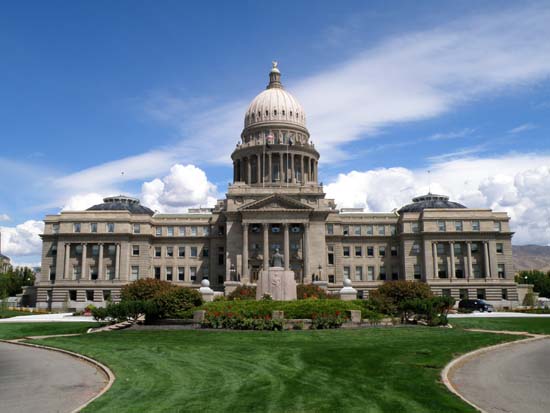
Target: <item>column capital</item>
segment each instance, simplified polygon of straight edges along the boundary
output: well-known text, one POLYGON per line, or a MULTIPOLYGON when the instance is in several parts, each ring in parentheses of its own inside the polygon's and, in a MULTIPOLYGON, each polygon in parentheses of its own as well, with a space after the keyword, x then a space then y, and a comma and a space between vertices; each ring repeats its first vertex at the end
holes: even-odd
POLYGON ((455 243, 455 241, 449 241, 449 245, 450 243, 451 245, 455 243))
POLYGON ((243 228, 248 228, 249 224, 249 222, 247 222, 243 221, 242 224, 243 228))
POLYGON ((287 222, 283 222, 283 224, 282 224, 285 229, 287 229, 288 228, 290 224, 287 222))

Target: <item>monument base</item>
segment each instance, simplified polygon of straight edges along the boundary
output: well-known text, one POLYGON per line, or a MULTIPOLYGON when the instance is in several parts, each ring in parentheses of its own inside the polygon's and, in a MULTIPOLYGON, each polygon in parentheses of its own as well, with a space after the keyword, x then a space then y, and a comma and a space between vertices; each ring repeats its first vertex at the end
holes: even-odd
POLYGON ((259 274, 256 293, 256 299, 260 300, 265 294, 269 294, 273 300, 284 301, 297 299, 297 292, 294 272, 290 270, 285 271, 283 267, 271 267, 267 270, 261 270, 259 274))

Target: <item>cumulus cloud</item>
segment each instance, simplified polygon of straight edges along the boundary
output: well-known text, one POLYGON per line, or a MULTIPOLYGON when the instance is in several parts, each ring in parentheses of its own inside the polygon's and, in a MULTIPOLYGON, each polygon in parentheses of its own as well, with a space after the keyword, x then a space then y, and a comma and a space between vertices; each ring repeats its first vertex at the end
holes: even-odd
POLYGON ((0 214, 0 222, 3 221, 10 221, 10 216, 7 214, 0 214))
POLYGON ((62 209, 64 211, 80 211, 85 210, 90 207, 94 205, 102 203, 104 196, 97 193, 86 193, 84 194, 79 194, 71 196, 66 202, 62 209))
POLYGON ((142 188, 142 202, 149 207, 160 212, 185 212, 189 207, 204 206, 214 206, 216 199, 216 186, 208 181, 206 174, 203 170, 193 165, 187 165, 175 164, 170 169, 169 174, 161 179, 157 178, 151 181, 143 183, 142 188))
POLYGON ((0 227, 0 229, 2 236, 2 252, 7 255, 24 256, 40 254, 42 242, 39 236, 43 231, 44 227, 43 221, 29 220, 14 227, 0 227))
POLYGON ((514 243, 519 244, 531 243, 550 244, 550 166, 550 156, 532 155, 511 155, 498 158, 468 158, 432 164, 430 175, 424 170, 413 170, 405 168, 384 168, 367 171, 354 171, 344 174, 339 174, 332 182, 325 186, 327 197, 335 198, 339 207, 362 207, 371 212, 389 211, 409 203, 412 197, 429 192, 449 195, 451 199, 473 208, 489 208, 499 211, 505 211, 510 215, 512 227, 515 232, 514 243))

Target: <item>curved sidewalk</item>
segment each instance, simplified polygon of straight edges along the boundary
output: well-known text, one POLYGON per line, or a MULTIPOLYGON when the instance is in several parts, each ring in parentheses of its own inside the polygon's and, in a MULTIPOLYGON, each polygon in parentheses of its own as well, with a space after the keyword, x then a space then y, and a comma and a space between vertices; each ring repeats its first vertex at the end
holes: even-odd
POLYGON ((461 397, 486 412, 534 412, 547 412, 550 404, 550 337, 535 336, 534 338, 523 340, 478 351, 458 359, 448 369, 448 380, 461 397))
POLYGON ((108 381, 104 374, 95 366, 67 354, 49 350, 4 342, 0 342, 0 390, 1 410, 12 413, 25 412, 70 412, 80 407, 105 389, 108 381))

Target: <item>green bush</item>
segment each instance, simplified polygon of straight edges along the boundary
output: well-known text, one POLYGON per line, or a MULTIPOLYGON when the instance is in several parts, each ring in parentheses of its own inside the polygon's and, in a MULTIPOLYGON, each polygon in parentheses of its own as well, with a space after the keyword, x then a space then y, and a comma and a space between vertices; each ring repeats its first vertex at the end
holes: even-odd
POLYGON ((109 319, 114 322, 133 321, 137 321, 140 317, 144 316, 149 312, 154 312, 155 310, 149 301, 122 301, 119 303, 110 304, 104 309, 95 309, 93 313, 95 319, 102 320, 109 319))
POLYGON ((228 295, 227 299, 231 301, 238 300, 256 300, 256 287, 247 285, 240 285, 233 291, 228 295))
POLYGON ((155 279, 148 278, 137 280, 122 287, 121 292, 121 301, 143 301, 152 299, 156 296, 172 289, 179 288, 172 283, 155 279))
POLYGON ((298 300, 311 298, 320 299, 324 299, 328 297, 326 291, 318 286, 311 284, 297 284, 297 296, 298 300))
POLYGON ((516 277, 515 276, 515 281, 520 284, 524 284, 525 283, 533 285, 533 291, 538 292, 541 297, 546 297, 550 298, 550 271, 545 273, 541 271, 535 270, 530 271, 520 271, 516 277))
POLYGON ((522 305, 528 307, 532 307, 536 304, 535 299, 535 294, 530 292, 525 295, 522 305))
POLYGON ((427 284, 416 281, 410 281, 400 280, 388 282, 382 285, 376 290, 372 291, 365 306, 373 311, 393 316, 400 315, 402 322, 409 316, 410 310, 404 307, 404 303, 410 300, 421 299, 428 299, 434 296, 427 284))
POLYGON ((197 290, 185 287, 176 287, 163 291, 150 300, 152 304, 151 309, 155 311, 154 315, 151 311, 147 314, 149 319, 152 318, 180 318, 187 313, 187 311, 195 307, 199 306, 203 303, 201 294, 197 290))
POLYGON ((431 326, 446 325, 448 321, 447 318, 448 310, 453 306, 455 301, 454 298, 447 296, 442 296, 434 297, 436 296, 428 298, 416 298, 405 301, 401 303, 401 308, 410 315, 414 315, 417 320, 425 320, 428 325, 431 326))
POLYGON ((108 317, 108 312, 107 308, 101 307, 97 307, 91 310, 91 311, 93 318, 97 321, 102 321, 107 319, 108 317))

